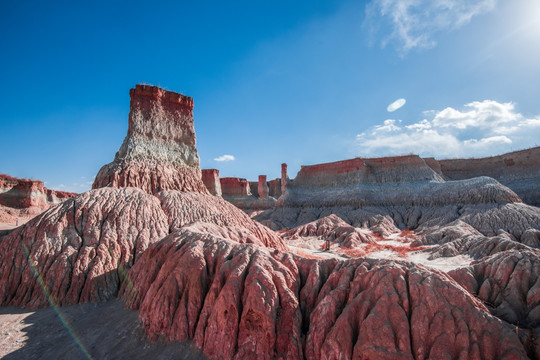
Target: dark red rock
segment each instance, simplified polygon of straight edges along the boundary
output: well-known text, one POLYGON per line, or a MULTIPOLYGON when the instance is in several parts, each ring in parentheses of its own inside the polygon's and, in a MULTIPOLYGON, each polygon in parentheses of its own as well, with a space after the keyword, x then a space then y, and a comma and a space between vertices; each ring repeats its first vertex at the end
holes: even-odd
POLYGON ((514 250, 501 252, 474 263, 469 267, 455 270, 448 274, 455 279, 472 294, 485 303, 493 315, 515 326, 516 332, 520 334, 522 341, 527 349, 531 358, 540 358, 540 251, 520 249, 520 251, 514 250))
POLYGON ((202 179, 206 187, 211 194, 217 196, 221 196, 222 194, 221 185, 219 175, 219 170, 215 169, 202 169, 202 179))
POLYGON ((189 97, 148 85, 137 85, 130 93, 131 98, 128 133, 113 162, 101 168, 96 177, 93 185, 93 189, 107 186, 118 187, 137 187, 151 194, 164 190, 176 190, 209 193, 202 181, 193 122, 193 99, 189 97))
POLYGON ((249 183, 246 179, 231 177, 223 177, 225 178, 220 178, 220 182, 223 196, 245 196, 252 195, 251 190, 249 183))
POLYGON ((266 179, 266 175, 259 175, 258 182, 258 197, 260 198, 264 198, 268 197, 269 193, 269 190, 268 185, 266 179))
POLYGON ((124 285, 120 293, 129 307, 139 310, 144 327, 152 338, 162 338, 172 341, 191 340, 211 358, 265 359, 276 358, 303 359, 340 358, 405 359, 450 358, 485 359, 501 358, 518 359, 526 357, 524 348, 515 332, 489 313, 483 305, 447 276, 407 263, 377 260, 310 260, 248 244, 239 244, 194 230, 189 227, 178 231, 150 247, 128 273, 133 286, 124 285))

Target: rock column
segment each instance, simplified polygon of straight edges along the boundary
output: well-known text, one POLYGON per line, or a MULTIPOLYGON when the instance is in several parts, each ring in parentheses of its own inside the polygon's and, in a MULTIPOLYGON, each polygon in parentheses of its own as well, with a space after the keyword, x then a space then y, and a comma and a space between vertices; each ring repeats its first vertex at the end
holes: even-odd
POLYGON ((259 175, 258 182, 258 194, 259 198, 267 198, 269 194, 269 190, 266 179, 267 178, 266 175, 259 175))
POLYGON ((287 165, 286 163, 282 163, 281 166, 281 194, 284 195, 286 191, 286 186, 288 178, 287 173, 287 165))

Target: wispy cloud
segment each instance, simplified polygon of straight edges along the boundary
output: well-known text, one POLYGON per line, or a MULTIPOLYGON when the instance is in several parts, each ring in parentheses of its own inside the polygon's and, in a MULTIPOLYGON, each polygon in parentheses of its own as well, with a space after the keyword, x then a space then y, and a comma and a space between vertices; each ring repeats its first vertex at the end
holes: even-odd
POLYGON ((401 120, 386 119, 381 125, 374 126, 367 131, 356 136, 358 148, 362 155, 381 155, 411 153, 415 153, 426 156, 447 157, 457 157, 484 156, 538 145, 538 140, 540 136, 540 116, 532 117, 527 117, 515 110, 515 104, 511 102, 502 103, 492 100, 483 100, 465 104, 461 110, 449 107, 439 111, 428 110, 423 114, 428 117, 418 122, 403 126, 401 120))
POLYGON ((223 155, 213 159, 215 160, 213 161, 224 162, 231 161, 235 160, 235 157, 233 155, 229 155, 225 154, 227 155, 223 155))
POLYGON ((406 101, 404 98, 400 98, 388 105, 387 110, 389 112, 393 112, 399 109, 405 105, 406 101))
POLYGON ((470 22, 473 17, 490 11, 495 7, 497 0, 373 0, 366 6, 366 17, 365 24, 373 34, 382 35, 382 47, 390 43, 395 43, 400 53, 404 54, 414 48, 427 48, 435 46, 434 34, 438 32, 456 29, 470 22))

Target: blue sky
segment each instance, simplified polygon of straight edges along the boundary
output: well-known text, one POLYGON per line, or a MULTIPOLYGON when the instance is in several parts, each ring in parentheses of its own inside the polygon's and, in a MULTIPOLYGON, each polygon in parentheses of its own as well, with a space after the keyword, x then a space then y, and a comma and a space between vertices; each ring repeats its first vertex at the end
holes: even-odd
POLYGON ((163 1, 44 2, 3 0, 0 4, 0 153, 0 172, 14 176, 44 180, 47 187, 80 192, 87 190, 100 167, 112 160, 126 134, 129 105, 129 89, 138 83, 154 84, 195 98, 195 127, 202 168, 219 168, 221 176, 236 176, 255 180, 259 174, 267 174, 269 179, 279 176, 281 162, 289 163, 289 174, 293 178, 301 166, 362 156, 367 157, 413 153, 440 158, 486 156, 540 145, 540 0, 467 0, 277 1, 268 2, 242 1, 223 2, 163 1), (398 99, 405 99, 402 107, 387 108, 398 99))

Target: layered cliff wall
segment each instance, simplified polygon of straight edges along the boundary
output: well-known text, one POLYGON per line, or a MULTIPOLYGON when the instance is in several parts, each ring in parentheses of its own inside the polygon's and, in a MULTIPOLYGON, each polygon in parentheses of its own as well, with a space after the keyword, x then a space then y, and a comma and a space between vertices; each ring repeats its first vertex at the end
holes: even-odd
POLYGON ((107 186, 118 187, 137 187, 149 193, 156 193, 162 190, 176 190, 209 193, 202 180, 193 121, 193 99, 189 97, 152 86, 144 85, 137 85, 130 92, 131 101, 130 106, 128 133, 113 162, 102 167, 97 176, 93 185, 94 189, 107 186))
POLYGON ((520 202, 516 194, 492 179, 484 177, 459 181, 447 181, 436 171, 437 167, 433 160, 426 161, 415 154, 406 156, 378 158, 358 158, 330 163, 302 167, 296 178, 288 183, 285 195, 280 198, 278 204, 287 207, 310 206, 366 206, 370 205, 383 206, 399 205, 416 206, 425 206, 455 204, 520 202))
POLYGON ((536 206, 540 206, 540 146, 535 148, 513 152, 497 156, 483 158, 469 159, 451 159, 438 161, 443 175, 447 178, 453 180, 458 180, 467 179, 480 176, 487 176, 492 177, 518 194, 524 202, 536 206))
POLYGON ((442 177, 436 173, 426 163, 423 159, 416 155, 406 155, 408 156, 373 158, 357 158, 335 162, 306 166, 302 167, 291 186, 295 187, 300 186, 328 187, 335 186, 345 186, 355 184, 374 184, 419 181, 443 181, 442 177))

